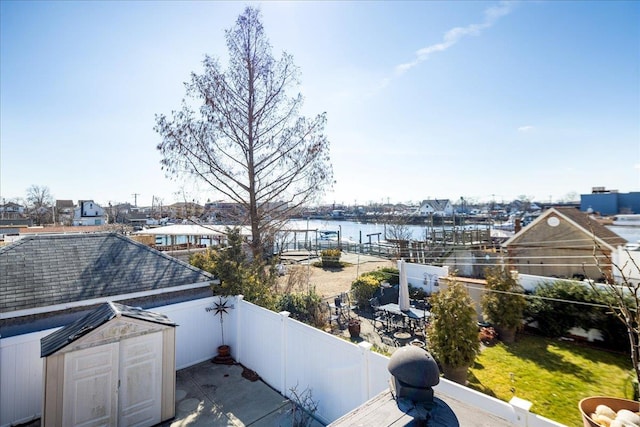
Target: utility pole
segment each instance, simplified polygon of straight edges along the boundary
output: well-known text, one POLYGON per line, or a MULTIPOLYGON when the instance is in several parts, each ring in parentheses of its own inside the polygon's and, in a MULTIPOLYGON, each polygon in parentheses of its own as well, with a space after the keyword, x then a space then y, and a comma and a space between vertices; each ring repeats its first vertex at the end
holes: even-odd
POLYGON ((139 193, 134 193, 132 194, 134 197, 134 206, 137 207, 137 196, 141 194, 139 193))

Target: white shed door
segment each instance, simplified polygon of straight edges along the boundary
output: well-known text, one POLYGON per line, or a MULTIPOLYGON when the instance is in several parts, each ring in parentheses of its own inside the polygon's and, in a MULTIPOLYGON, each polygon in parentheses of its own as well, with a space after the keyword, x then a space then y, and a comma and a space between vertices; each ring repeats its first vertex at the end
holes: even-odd
POLYGON ((120 411, 119 426, 151 426, 161 421, 162 373, 162 332, 150 334, 120 341, 120 411))
POLYGON ((76 351, 65 356, 65 378, 63 402, 63 426, 114 426, 117 421, 117 401, 118 367, 118 343, 114 343, 76 351))
POLYGON ((151 426, 161 422, 162 372, 162 333, 159 332, 123 340, 117 342, 68 353, 65 357, 65 375, 63 411, 63 425, 88 427, 107 426, 151 426))

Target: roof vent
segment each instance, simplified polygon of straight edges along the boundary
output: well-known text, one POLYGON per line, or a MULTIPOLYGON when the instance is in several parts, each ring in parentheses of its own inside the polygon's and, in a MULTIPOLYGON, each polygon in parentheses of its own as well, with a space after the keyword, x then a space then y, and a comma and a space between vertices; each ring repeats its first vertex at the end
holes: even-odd
POLYGON ((440 372, 437 364, 430 353, 417 346, 410 345, 397 349, 389 360, 388 369, 392 377, 390 381, 391 389, 399 409, 414 418, 410 426, 445 426, 450 427, 459 426, 458 419, 446 403, 435 397, 433 388, 440 382, 440 372))

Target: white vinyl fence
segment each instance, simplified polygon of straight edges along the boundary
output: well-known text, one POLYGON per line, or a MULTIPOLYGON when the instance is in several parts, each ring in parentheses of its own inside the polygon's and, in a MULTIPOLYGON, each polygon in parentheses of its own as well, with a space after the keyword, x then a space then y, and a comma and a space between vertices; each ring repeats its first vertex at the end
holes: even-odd
MULTIPOLYGON (((316 417, 327 425, 388 388, 389 374, 387 370, 388 358, 371 351, 369 343, 354 344, 289 318, 287 313, 274 313, 244 301, 242 297, 230 298, 222 324, 213 307, 221 302, 216 296, 204 299, 151 309, 167 316, 178 324, 176 332, 176 368, 181 369, 212 358, 216 353, 217 346, 222 344, 221 328, 224 327, 224 343, 230 345, 233 358, 246 367, 257 372, 264 381, 285 396, 290 396, 292 388, 300 392, 311 389, 312 397, 319 405, 316 417)), ((40 339, 55 330, 49 330, 0 340, 0 426, 4 427, 38 418, 41 413, 43 383, 42 372, 43 363, 40 357, 40 339)), ((561 425, 530 413, 513 405, 442 379, 435 391, 466 402, 511 422, 515 426, 548 427, 561 425)))

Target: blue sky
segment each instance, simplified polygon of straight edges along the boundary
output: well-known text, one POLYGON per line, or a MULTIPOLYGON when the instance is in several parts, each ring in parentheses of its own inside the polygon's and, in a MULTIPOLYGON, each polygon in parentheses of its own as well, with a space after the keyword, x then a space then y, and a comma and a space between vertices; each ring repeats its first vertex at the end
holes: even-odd
POLYGON ((323 199, 335 203, 404 202, 433 198, 479 200, 510 200, 523 195, 539 201, 562 200, 573 194, 589 193, 594 185, 625 192, 640 191, 640 1, 529 1, 515 2, 411 1, 407 2, 325 1, 244 3, 240 2, 0 1, 0 197, 9 200, 24 198, 29 185, 46 185, 57 199, 93 199, 99 203, 128 202, 149 205, 154 195, 166 204, 186 199, 203 202, 222 198, 196 182, 167 180, 160 168, 159 137, 153 130, 155 114, 178 110, 190 72, 200 73, 205 53, 227 62, 224 34, 248 3, 259 7, 276 57, 285 50, 301 69, 301 91, 305 97, 304 114, 310 116, 326 111, 336 185, 323 199))

